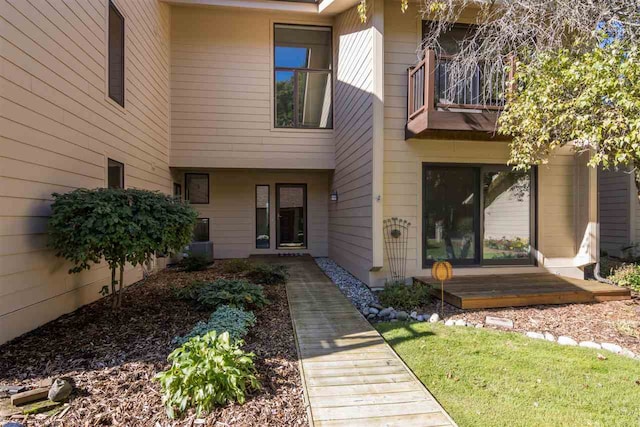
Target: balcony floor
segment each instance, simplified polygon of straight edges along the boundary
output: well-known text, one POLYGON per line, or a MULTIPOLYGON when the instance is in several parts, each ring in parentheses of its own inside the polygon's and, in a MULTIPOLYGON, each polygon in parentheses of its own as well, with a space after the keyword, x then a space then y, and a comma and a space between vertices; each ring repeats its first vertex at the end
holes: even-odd
MULTIPOLYGON (((444 298, 446 302, 462 309, 473 309, 555 304, 584 303, 628 299, 632 298, 629 289, 594 281, 575 279, 558 276, 550 273, 532 273, 530 274, 521 274, 466 276, 455 277, 444 285, 444 298)), ((429 277, 416 277, 415 280, 432 286, 432 293, 437 299, 441 297, 440 284, 429 277)))

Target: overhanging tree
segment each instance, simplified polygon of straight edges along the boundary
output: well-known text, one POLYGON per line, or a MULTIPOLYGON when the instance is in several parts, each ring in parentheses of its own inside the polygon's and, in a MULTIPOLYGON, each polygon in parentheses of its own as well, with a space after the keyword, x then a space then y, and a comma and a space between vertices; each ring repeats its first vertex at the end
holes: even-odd
POLYGON ((63 257, 75 264, 68 273, 77 273, 105 260, 111 271, 111 291, 113 308, 117 308, 121 306, 125 264, 129 263, 134 266, 149 260, 157 251, 166 253, 179 250, 190 242, 197 215, 196 211, 187 204, 172 197, 156 192, 132 189, 101 189, 80 189, 64 194, 53 193, 52 215, 49 220, 49 246, 55 250, 57 256, 63 257), (119 272, 119 280, 116 280, 116 272, 119 272))

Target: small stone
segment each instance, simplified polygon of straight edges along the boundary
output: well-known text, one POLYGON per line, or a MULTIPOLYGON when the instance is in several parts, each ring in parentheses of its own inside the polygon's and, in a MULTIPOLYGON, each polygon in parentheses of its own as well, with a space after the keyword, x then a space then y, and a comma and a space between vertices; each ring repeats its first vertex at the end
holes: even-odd
POLYGON ((70 394, 72 390, 72 386, 67 380, 61 379, 56 379, 49 390, 48 395, 49 400, 56 402, 61 402, 67 399, 70 394))
POLYGON ((479 323, 475 325, 475 328, 482 328, 485 326, 481 323, 479 323))
POLYGON ((466 326, 469 327, 474 327, 475 325, 471 322, 466 322, 466 326))
POLYGON ((440 319, 440 315, 439 317, 438 313, 433 313, 429 318, 429 322, 432 323, 437 323, 440 319))
POLYGON ((514 326, 513 320, 509 319, 490 316, 486 316, 485 321, 486 325, 512 329, 514 326))
POLYGON ((410 314, 410 316, 412 319, 416 320, 418 315, 416 311, 412 311, 410 314))
POLYGON ((10 421, 2 425, 4 427, 24 427, 24 425, 18 422, 12 421, 10 421))
POLYGON ((564 336, 560 336, 557 341, 558 344, 563 345, 573 346, 577 346, 578 344, 575 340, 570 337, 564 336))
POLYGON ((376 318, 376 315, 372 313, 371 313, 367 315, 367 319, 371 320, 376 318))
POLYGON ((373 307, 369 307, 368 312, 369 310, 369 314, 377 315, 379 312, 379 310, 377 308, 373 307))
POLYGON ((445 326, 454 326, 455 324, 454 320, 453 319, 449 319, 445 322, 445 326))
POLYGON ((525 335, 530 338, 544 340, 545 338, 544 334, 536 332, 533 332, 529 331, 531 332, 526 332, 526 334, 525 335))
POLYGON ((455 325, 458 326, 466 326, 466 321, 462 319, 459 319, 455 321, 455 325))
POLYGON ((425 320, 424 316, 422 315, 418 315, 416 319, 417 321, 422 322, 425 320))
POLYGON ((390 314, 392 310, 392 308, 387 308, 379 311, 378 316, 381 317, 389 317, 390 314))
POLYGON ((555 342, 555 336, 552 334, 548 332, 545 332, 544 335, 544 339, 551 342, 555 342))
POLYGON ((392 310, 389 316, 391 320, 392 319, 397 319, 397 312, 394 310, 392 310))
POLYGON ((624 347, 620 353, 620 355, 631 358, 635 358, 636 357, 635 353, 628 349, 625 348, 624 347))
POLYGON ((404 321, 408 320, 409 316, 405 311, 399 311, 396 316, 399 321, 404 321))
POLYGON ((591 341, 582 341, 584 342, 580 342, 579 345, 580 347, 596 349, 600 349, 603 347, 599 344, 591 341))
POLYGON ((610 343, 602 343, 601 345, 604 350, 618 354, 622 352, 623 348, 620 346, 616 344, 610 343))
POLYGON ((383 310, 384 308, 381 304, 377 303, 371 303, 370 306, 371 307, 375 308, 379 310, 383 310))

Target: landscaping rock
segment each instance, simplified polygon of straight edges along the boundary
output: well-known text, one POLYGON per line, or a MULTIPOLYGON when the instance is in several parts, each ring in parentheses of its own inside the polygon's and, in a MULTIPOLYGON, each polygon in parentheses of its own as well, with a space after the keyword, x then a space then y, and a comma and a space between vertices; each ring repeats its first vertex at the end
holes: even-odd
POLYGON ((379 311, 378 316, 384 318, 389 317, 394 308, 390 307, 388 308, 386 308, 379 311))
POLYGON ((536 332, 527 332, 525 335, 530 338, 544 340, 545 338, 544 334, 536 332))
POLYGON ((433 313, 429 318, 429 322, 431 323, 435 323, 439 321, 440 319, 440 315, 439 317, 438 313, 433 313))
POLYGON ((404 311, 400 311, 398 312, 397 312, 396 316, 399 321, 404 321, 408 320, 409 316, 409 314, 404 311))
POLYGON ((482 328, 485 326, 481 323, 479 323, 475 325, 475 328, 482 328))
POLYGON ((71 384, 67 380, 63 379, 56 379, 49 390, 48 395, 49 400, 56 402, 61 402, 67 399, 70 394, 71 394, 72 388, 71 384))
POLYGON ((394 310, 392 310, 389 315, 390 319, 396 319, 397 317, 397 312, 394 310))
POLYGON ((610 343, 602 343, 601 345, 604 350, 618 354, 622 352, 623 348, 620 346, 616 344, 610 343))
POLYGON ((620 353, 620 355, 631 358, 635 358, 636 356, 634 352, 628 349, 625 348, 624 347, 620 353))
POLYGON ((573 346, 577 346, 578 344, 575 340, 570 337, 564 336, 560 336, 557 341, 558 344, 563 345, 573 346))
POLYGON ((24 425, 18 422, 12 421, 10 421, 2 425, 2 427, 24 427, 24 425))
POLYGON ((455 321, 455 326, 466 326, 466 321, 462 319, 459 319, 455 321))
POLYGON ((545 340, 552 342, 555 342, 555 336, 552 334, 548 332, 545 332, 544 335, 545 340))
POLYGON ((371 314, 376 315, 379 313, 379 309, 378 309, 374 307, 369 307, 368 311, 370 315, 371 314))
POLYGON ((514 325, 513 321, 509 319, 490 316, 486 316, 485 320, 485 324, 487 325, 499 327, 504 328, 511 329, 515 326, 514 325))
POLYGON ((454 326, 455 324, 454 320, 453 319, 449 319, 445 322, 445 326, 454 326))
POLYGON ((368 320, 371 320, 376 318, 376 315, 372 313, 371 313, 366 316, 368 320))
POLYGON ((316 263, 320 268, 338 287, 341 291, 351 302, 357 309, 363 313, 368 313, 368 307, 376 307, 372 304, 378 304, 377 297, 368 286, 340 267, 332 260, 328 258, 315 258, 316 263))
POLYGON ((412 311, 410 314, 410 317, 415 320, 417 320, 417 317, 418 315, 416 311, 412 311))
POLYGON ((375 308, 379 310, 383 310, 384 308, 381 304, 377 303, 374 303, 370 304, 370 306, 371 307, 375 308))
POLYGON ((422 315, 418 315, 416 319, 417 321, 422 322, 425 320, 424 316, 422 315))
POLYGON ((582 347, 596 349, 600 349, 603 347, 599 344, 591 341, 583 341, 579 343, 579 346, 582 347))

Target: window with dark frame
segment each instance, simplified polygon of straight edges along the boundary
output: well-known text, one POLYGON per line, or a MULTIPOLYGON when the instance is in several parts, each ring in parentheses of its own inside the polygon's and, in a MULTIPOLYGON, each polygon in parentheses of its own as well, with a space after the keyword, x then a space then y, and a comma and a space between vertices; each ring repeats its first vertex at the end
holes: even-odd
POLYGON ((112 1, 109 1, 108 32, 108 93, 109 97, 124 108, 124 104, 125 90, 124 92, 125 76, 124 56, 125 48, 125 23, 123 15, 120 13, 112 1))
POLYGON ((196 223, 194 227, 193 238, 193 242, 206 242, 210 240, 209 227, 209 218, 197 218, 196 223))
POLYGON ((120 162, 110 159, 108 159, 107 184, 108 188, 124 188, 124 164, 120 162))
POLYGON ((274 128, 296 128, 329 129, 333 128, 332 91, 332 31, 330 27, 275 24, 274 29, 274 128))
POLYGON ((174 197, 181 198, 182 194, 182 189, 181 184, 177 183, 174 183, 173 186, 173 193, 174 197))
POLYGON ((203 173, 185 173, 185 199, 189 201, 192 204, 209 204, 209 174, 203 173))
POLYGON ((256 249, 266 249, 270 248, 270 185, 256 185, 256 193, 255 197, 256 207, 256 249))

